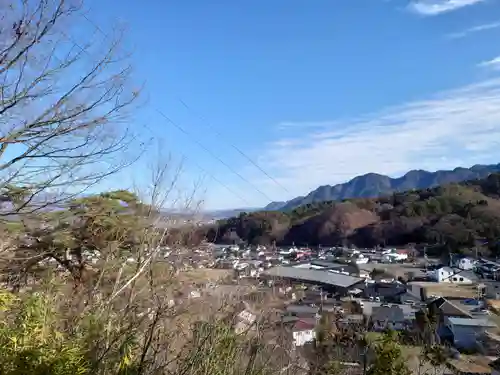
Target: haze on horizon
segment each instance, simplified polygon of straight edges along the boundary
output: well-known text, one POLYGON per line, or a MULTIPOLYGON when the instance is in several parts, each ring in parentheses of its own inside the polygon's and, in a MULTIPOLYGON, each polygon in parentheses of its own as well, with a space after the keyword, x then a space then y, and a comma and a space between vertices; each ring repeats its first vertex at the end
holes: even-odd
MULTIPOLYGON (((305 194, 321 185, 333 185, 370 172, 396 177, 412 169, 437 170, 500 162, 500 48, 497 41, 500 34, 500 2, 496 0, 387 0, 336 2, 320 0, 313 4, 296 0, 271 2, 259 0, 248 3, 223 2, 198 4, 182 1, 152 1, 147 7, 125 0, 118 7, 110 0, 93 0, 90 5, 89 28, 76 37, 83 38, 97 26, 107 33, 109 26, 119 20, 127 25, 127 48, 133 50, 136 82, 144 82, 148 99, 136 121, 147 124, 153 136, 162 140, 162 148, 184 161, 182 186, 188 188, 201 179, 205 210, 264 206, 272 201, 283 201, 305 194)), ((106 189, 144 178, 143 168, 138 167, 113 182, 107 183, 106 189)))

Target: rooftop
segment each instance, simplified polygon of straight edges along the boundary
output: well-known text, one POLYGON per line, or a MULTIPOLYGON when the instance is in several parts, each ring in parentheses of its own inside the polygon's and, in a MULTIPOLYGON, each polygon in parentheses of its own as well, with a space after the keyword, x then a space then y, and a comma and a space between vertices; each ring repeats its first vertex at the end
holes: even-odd
POLYGON ((467 311, 456 304, 451 302, 445 298, 441 297, 430 302, 427 306, 435 305, 439 309, 440 309, 444 316, 455 317, 461 317, 465 319, 472 318, 472 316, 469 311, 467 311))
MULTIPOLYGON (((368 316, 374 315, 376 310, 382 307, 390 308, 386 306, 382 306, 380 302, 375 302, 363 301, 363 313, 368 316)), ((415 317, 415 313, 419 309, 409 305, 395 304, 390 305, 396 307, 401 310, 403 314, 406 319, 412 319, 415 317)))
POLYGON ((397 306, 385 307, 378 306, 380 307, 373 307, 372 312, 372 319, 378 321, 404 322, 405 317, 402 309, 397 306))
POLYGON ((479 319, 459 318, 451 317, 447 319, 451 324, 459 326, 481 327, 497 327, 495 326, 497 325, 485 318, 481 319, 479 319))
POLYGON ((305 282, 316 283, 347 288, 358 283, 363 281, 363 279, 346 275, 329 272, 328 271, 304 269, 283 266, 280 266, 269 269, 262 274, 273 277, 296 279, 305 282))
POLYGON ((319 307, 313 307, 306 305, 297 305, 293 304, 286 307, 286 309, 285 309, 287 313, 296 314, 313 315, 319 312, 319 307))

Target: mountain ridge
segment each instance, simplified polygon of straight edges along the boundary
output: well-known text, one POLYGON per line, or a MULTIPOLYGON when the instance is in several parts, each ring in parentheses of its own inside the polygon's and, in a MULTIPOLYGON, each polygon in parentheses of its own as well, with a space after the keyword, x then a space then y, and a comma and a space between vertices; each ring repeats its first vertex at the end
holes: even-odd
POLYGON ((290 211, 257 211, 218 221, 215 225, 204 228, 204 235, 210 242, 229 244, 245 242, 252 245, 303 246, 353 246, 364 248, 379 246, 397 247, 412 244, 420 246, 431 245, 427 255, 442 256, 452 253, 473 254, 477 251, 493 256, 500 256, 500 173, 491 173, 486 178, 446 184, 435 187, 396 193, 376 198, 355 198, 342 201, 330 201, 307 204, 290 211))
POLYGON ((287 201, 281 202, 272 202, 265 206, 262 210, 271 211, 289 211, 306 204, 317 203, 327 201, 341 201, 346 199, 361 198, 374 198, 394 193, 417 189, 425 189, 445 184, 461 182, 469 180, 485 178, 492 173, 500 172, 500 163, 496 164, 486 165, 477 164, 469 168, 461 167, 457 167, 452 170, 440 170, 433 172, 420 169, 409 171, 402 176, 394 178, 384 175, 376 173, 368 173, 364 175, 358 176, 342 184, 330 185, 323 185, 303 196, 299 196, 287 201))

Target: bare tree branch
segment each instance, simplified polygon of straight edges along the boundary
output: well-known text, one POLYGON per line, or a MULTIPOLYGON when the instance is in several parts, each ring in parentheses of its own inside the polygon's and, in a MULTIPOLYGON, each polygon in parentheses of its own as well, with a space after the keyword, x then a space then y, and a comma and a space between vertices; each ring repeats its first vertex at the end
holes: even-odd
POLYGON ((131 88, 131 68, 120 55, 121 33, 111 41, 88 40, 84 45, 79 44, 70 36, 71 26, 84 26, 80 3, 73 0, 43 0, 36 2, 10 0, 0 6, 2 17, 0 24, 0 191, 9 186, 24 187, 30 196, 23 205, 1 210, 1 215, 18 214, 32 212, 36 202, 40 206, 40 196, 45 204, 57 203, 63 189, 66 194, 75 194, 129 165, 142 153, 139 147, 135 151, 131 146, 136 139, 128 127, 131 109, 135 106, 139 92, 131 88), (136 152, 134 156, 125 158, 125 151, 136 152))

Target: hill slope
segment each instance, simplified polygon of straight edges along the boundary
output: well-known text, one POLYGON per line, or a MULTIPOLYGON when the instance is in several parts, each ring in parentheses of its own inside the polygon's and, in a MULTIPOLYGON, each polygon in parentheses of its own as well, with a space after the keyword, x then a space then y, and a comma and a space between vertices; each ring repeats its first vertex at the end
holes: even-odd
POLYGON ((289 212, 277 211, 263 211, 251 213, 244 213, 237 217, 219 221, 217 227, 210 229, 207 236, 210 241, 230 243, 242 240, 255 244, 269 244, 275 242, 279 245, 322 245, 326 246, 352 244, 361 247, 384 245, 400 246, 409 243, 433 243, 454 251, 463 251, 481 243, 488 242, 487 247, 490 252, 500 255, 500 173, 492 174, 484 179, 451 184, 415 191, 396 193, 385 197, 369 199, 365 198, 339 202, 332 201, 307 204, 289 212))
POLYGON ((345 199, 358 198, 373 198, 390 194, 396 191, 407 191, 413 189, 421 189, 428 188, 450 183, 483 178, 487 177, 490 173, 500 172, 500 164, 493 165, 476 165, 470 168, 455 168, 454 170, 430 172, 423 170, 413 170, 398 178, 393 178, 383 175, 372 173, 356 177, 345 183, 332 186, 328 185, 318 187, 317 189, 304 196, 297 197, 287 202, 272 202, 265 207, 264 210, 279 210, 286 211, 294 209, 302 205, 330 200, 341 201, 345 199))

